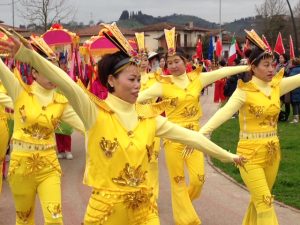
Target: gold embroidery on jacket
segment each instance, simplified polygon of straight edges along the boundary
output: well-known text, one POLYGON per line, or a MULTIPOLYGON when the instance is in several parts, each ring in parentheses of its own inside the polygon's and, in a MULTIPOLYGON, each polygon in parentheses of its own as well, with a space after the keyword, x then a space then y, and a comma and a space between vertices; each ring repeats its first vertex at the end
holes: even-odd
POLYGON ((114 138, 114 140, 113 141, 107 140, 103 137, 102 138, 102 139, 99 144, 106 157, 111 158, 113 154, 117 149, 119 145, 119 143, 117 139, 118 138, 114 138))
POLYGON ((270 115, 265 117, 263 121, 264 122, 262 122, 258 125, 263 126, 267 125, 270 126, 271 126, 275 128, 277 125, 278 118, 278 114, 271 116, 270 115))
POLYGON ((195 106, 189 108, 185 107, 183 112, 180 114, 184 117, 189 117, 187 118, 192 117, 196 115, 197 115, 198 111, 197 107, 195 106))
POLYGON ((48 127, 42 126, 37 123, 34 124, 26 128, 22 128, 22 129, 24 133, 31 136, 32 138, 41 140, 42 139, 47 140, 53 133, 53 129, 49 129, 48 127))
POLYGON ((26 118, 27 118, 25 110, 25 105, 21 105, 23 106, 19 108, 19 112, 21 116, 21 122, 24 123, 26 122, 26 118))
POLYGON ((146 175, 147 171, 142 171, 142 167, 140 166, 139 166, 136 168, 129 165, 129 163, 127 163, 126 162, 125 167, 120 173, 119 177, 115 178, 112 178, 112 181, 117 184, 123 186, 127 186, 134 187, 138 186, 143 183, 146 179, 146 175))
POLYGON ((264 109, 264 106, 259 106, 249 105, 249 112, 255 116, 256 118, 260 118, 263 113, 264 109))
POLYGON ((158 153, 159 155, 158 151, 156 151, 154 150, 155 142, 154 142, 150 145, 146 145, 148 160, 148 162, 154 161, 158 159, 158 153))

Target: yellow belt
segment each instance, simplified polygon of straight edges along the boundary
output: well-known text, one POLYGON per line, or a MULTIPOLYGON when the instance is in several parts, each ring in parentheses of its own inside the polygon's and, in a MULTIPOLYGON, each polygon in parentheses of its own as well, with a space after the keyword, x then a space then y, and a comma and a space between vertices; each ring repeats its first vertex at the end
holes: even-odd
POLYGON ((55 149, 56 145, 57 144, 52 144, 42 145, 25 142, 18 140, 13 139, 12 141, 13 147, 14 150, 27 151, 45 150, 48 150, 55 149))
POLYGON ((276 137, 277 135, 277 131, 271 131, 269 132, 240 132, 239 137, 241 139, 260 139, 272 137, 276 137))

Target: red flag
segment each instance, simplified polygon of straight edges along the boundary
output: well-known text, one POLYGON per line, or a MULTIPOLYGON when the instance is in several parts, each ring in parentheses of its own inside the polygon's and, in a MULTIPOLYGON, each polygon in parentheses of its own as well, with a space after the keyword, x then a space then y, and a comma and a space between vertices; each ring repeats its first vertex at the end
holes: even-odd
POLYGON ((199 39, 196 46, 196 54, 198 59, 201 60, 203 59, 203 55, 202 44, 201 40, 199 39))
POLYGON ((290 51, 290 59, 294 59, 295 57, 294 48, 293 39, 292 41, 292 36, 290 35, 289 43, 290 51))
POLYGON ((244 55, 239 46, 236 40, 235 47, 236 47, 236 51, 242 58, 243 56, 244 55))
POLYGON ((223 51, 222 47, 222 43, 220 38, 218 36, 216 44, 216 56, 219 57, 222 55, 222 49, 223 51))
POLYGON ((276 42, 274 49, 274 53, 275 52, 280 55, 284 54, 285 53, 285 49, 283 43, 281 33, 279 32, 276 42))
POLYGON ((270 51, 272 51, 272 49, 267 40, 265 36, 263 35, 262 34, 262 39, 263 41, 267 46, 270 51))

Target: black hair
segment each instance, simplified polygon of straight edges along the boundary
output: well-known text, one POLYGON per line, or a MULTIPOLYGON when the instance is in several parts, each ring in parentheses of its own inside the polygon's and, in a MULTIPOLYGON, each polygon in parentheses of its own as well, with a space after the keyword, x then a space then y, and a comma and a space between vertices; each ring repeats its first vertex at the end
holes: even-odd
POLYGON ((257 47, 253 47, 255 48, 252 48, 250 53, 249 56, 249 61, 251 65, 253 65, 258 66, 259 62, 263 59, 268 58, 273 58, 273 54, 270 52, 264 51, 261 49, 257 47))
POLYGON ((102 59, 98 62, 98 78, 103 86, 107 88, 110 93, 114 92, 114 88, 109 85, 108 80, 109 75, 111 75, 117 78, 118 76, 121 71, 117 72, 115 66, 123 60, 124 60, 129 57, 122 52, 120 51, 117 52, 112 54, 110 54, 104 55, 102 59))
POLYGON ((225 67, 227 63, 225 63, 227 62, 223 59, 219 61, 219 65, 223 67, 225 67))

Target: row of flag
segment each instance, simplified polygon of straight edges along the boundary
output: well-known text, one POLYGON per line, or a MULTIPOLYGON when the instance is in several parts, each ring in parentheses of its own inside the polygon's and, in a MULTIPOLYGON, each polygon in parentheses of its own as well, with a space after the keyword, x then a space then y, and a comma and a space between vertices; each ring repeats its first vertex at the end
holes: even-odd
MULTIPOLYGON (((236 40, 235 36, 233 36, 229 50, 228 59, 228 65, 231 65, 233 62, 238 56, 243 57, 247 49, 251 48, 249 42, 246 38, 245 44, 243 46, 243 50, 241 50, 236 40)), ((209 43, 208 51, 208 55, 207 59, 212 60, 213 60, 214 56, 214 54, 217 58, 222 56, 223 48, 221 38, 220 40, 219 36, 214 44, 213 36, 210 36, 209 43)), ((275 52, 279 55, 285 54, 285 52, 286 52, 284 47, 281 33, 279 31, 274 49, 274 53, 275 52)), ((203 60, 203 49, 201 40, 199 38, 196 48, 196 55, 199 60, 203 60)), ((289 47, 290 59, 291 59, 295 58, 294 47, 292 36, 290 34, 289 39, 289 47)), ((262 34, 262 39, 264 42, 268 47, 271 52, 273 50, 272 49, 265 36, 263 35, 262 34)))

